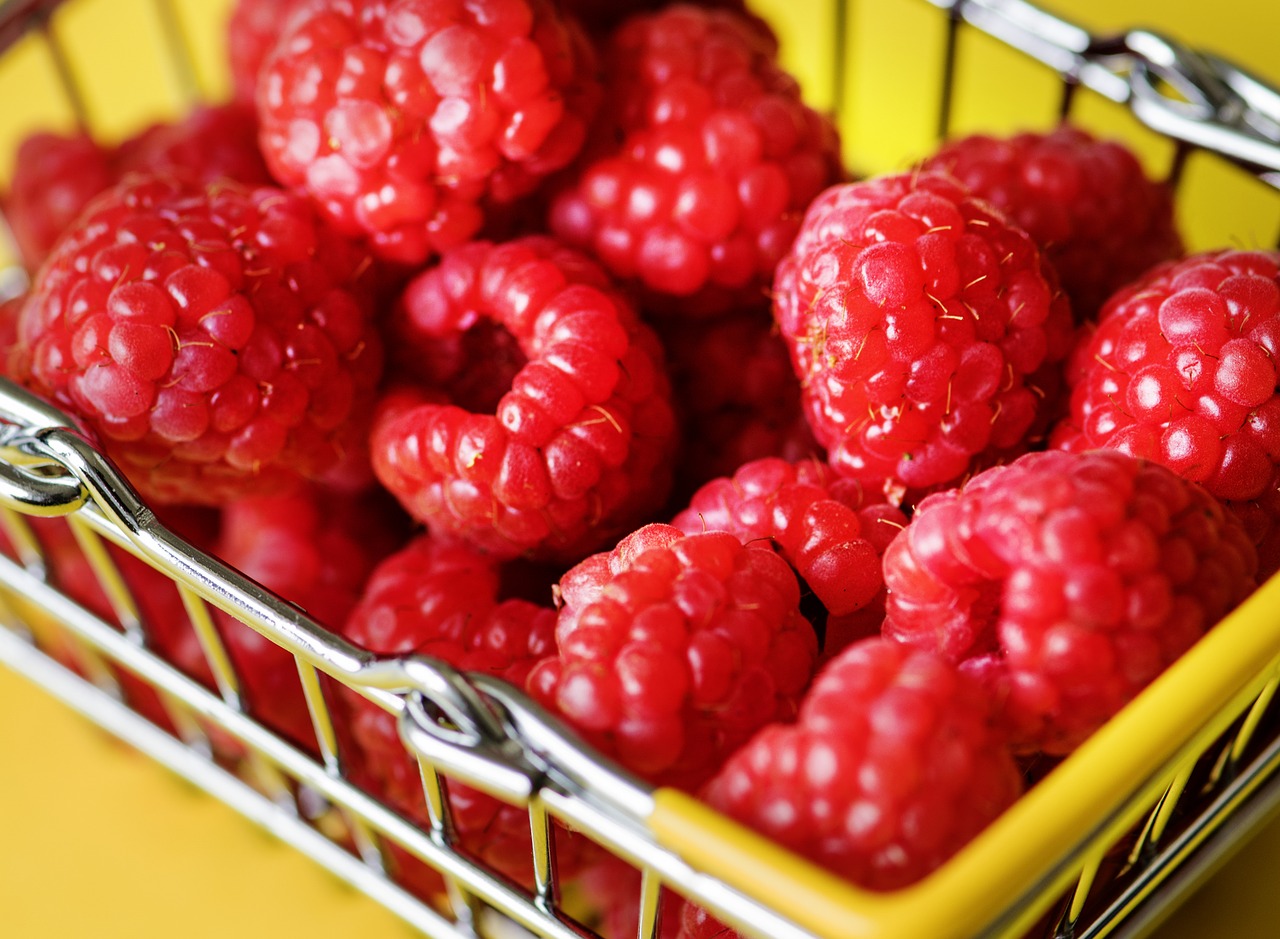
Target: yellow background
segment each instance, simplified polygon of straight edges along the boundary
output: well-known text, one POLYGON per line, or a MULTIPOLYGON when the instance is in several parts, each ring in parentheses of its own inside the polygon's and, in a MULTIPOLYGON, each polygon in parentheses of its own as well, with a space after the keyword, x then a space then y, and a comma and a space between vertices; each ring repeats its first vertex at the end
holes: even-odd
MULTIPOLYGON (((0 666, 0 937, 16 937, 281 937, 399 939, 411 933, 398 920, 218 803, 129 751, 0 666)), ((862 171, 901 168, 928 150, 940 32, 936 13, 919 0, 862 0, 854 3, 848 47, 852 69, 843 122, 850 161, 862 171)), ((187 98, 155 12, 157 0, 76 0, 59 13, 54 24, 95 134, 116 140, 150 121, 180 113, 187 98)), ((1191 44, 1214 50, 1279 83, 1280 4, 1250 0, 1152 2, 1140 0, 1065 0, 1052 5, 1058 13, 1099 31, 1141 24, 1157 27, 1191 44)), ((1255 939, 1277 935, 1274 873, 1280 870, 1280 825, 1271 826, 1156 934, 1161 939, 1228 936, 1255 939)), ((961 46, 955 117, 958 129, 1007 129, 1051 120, 1056 100, 1052 79, 991 43, 970 35, 961 46)), ((1212 161, 1197 161, 1189 168, 1181 215, 1193 248, 1224 244, 1271 245, 1280 231, 1280 201, 1273 192, 1224 172, 1212 161)), ((21 136, 38 127, 70 128, 75 117, 60 94, 54 62, 42 44, 26 40, 0 61, 0 155, 10 154, 21 136)), ((820 25, 830 13, 830 0, 760 0, 754 5, 778 26, 785 55, 816 105, 830 105, 831 35, 820 25)), ((219 43, 229 0, 173 0, 203 95, 217 97, 226 90, 219 43)), ((1121 110, 1086 96, 1076 113, 1088 125, 1133 139, 1154 173, 1166 164, 1169 148, 1138 131, 1121 110)), ((0 185, 10 170, 0 161, 0 185)))

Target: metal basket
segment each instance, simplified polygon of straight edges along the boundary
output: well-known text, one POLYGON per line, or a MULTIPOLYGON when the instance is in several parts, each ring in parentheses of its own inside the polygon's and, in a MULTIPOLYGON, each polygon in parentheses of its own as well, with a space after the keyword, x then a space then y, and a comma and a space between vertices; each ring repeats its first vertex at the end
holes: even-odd
MULTIPOLYGON (((666 886, 708 908, 745 935, 781 939, 1136 935, 1280 799, 1280 716, 1269 706, 1280 683, 1280 581, 1275 578, 953 860, 918 885, 876 895, 854 888, 728 821, 679 792, 647 786, 595 754, 522 694, 485 675, 466 675, 430 658, 384 658, 356 649, 301 612, 165 530, 114 467, 79 434, 70 418, 6 381, 0 388, 0 520, 15 551, 0 560, 0 661, 298 848, 430 936, 469 937, 505 920, 552 939, 595 934, 566 913, 554 863, 558 825, 581 832, 640 870, 639 935, 657 935, 660 889, 666 886), (398 717, 401 740, 420 765, 430 825, 420 828, 348 781, 324 683, 342 683, 398 717), (311 715, 318 758, 254 720, 209 612, 212 606, 244 622, 293 654, 311 715), (522 890, 454 849, 444 776, 528 810, 533 846, 534 890, 522 890), (187 677, 150 650, 148 630, 106 544, 117 545, 173 577, 216 679, 216 692, 187 677), (116 613, 112 624, 76 604, 54 584, 27 516, 65 516, 116 613), (444 874, 448 897, 428 904, 396 884, 384 864, 391 843, 444 874), (162 728, 128 706, 123 676, 139 678, 163 703, 162 728), (210 737, 235 741, 243 756, 230 761, 210 737), (48 651, 72 649, 73 671, 48 651)), ((1019 0, 934 0, 943 36, 938 128, 948 130, 959 38, 970 27, 1015 47, 1053 71, 1061 91, 1058 114, 1068 115, 1082 87, 1130 108, 1142 123, 1175 143, 1170 175, 1176 181, 1192 152, 1209 151, 1271 187, 1280 188, 1280 94, 1218 57, 1200 54, 1146 30, 1101 39, 1019 0)), ((0 2, 0 54, 33 33, 42 38, 71 108, 84 121, 85 108, 46 0, 0 2)), ((195 88, 179 21, 166 0, 155 6, 179 75, 195 88)), ((835 73, 843 75, 849 6, 832 6, 835 73)), ((22 288, 20 270, 0 271, 0 293, 22 288)))

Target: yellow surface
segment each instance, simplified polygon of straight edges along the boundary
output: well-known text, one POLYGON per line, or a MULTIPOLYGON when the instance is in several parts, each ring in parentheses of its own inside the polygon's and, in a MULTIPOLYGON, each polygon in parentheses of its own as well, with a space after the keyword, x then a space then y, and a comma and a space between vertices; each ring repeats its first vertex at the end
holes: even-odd
MULTIPOLYGON (((348 937, 400 939, 408 931, 389 915, 218 804, 103 735, 0 667, 0 937, 30 937, 348 937)), ((933 120, 927 108, 901 106, 901 95, 929 96, 939 30, 921 0, 866 0, 853 4, 849 47, 857 80, 847 91, 847 151, 860 169, 903 168, 925 151, 933 120)), ((151 11, 155 0, 77 0, 55 23, 83 97, 87 120, 98 135, 117 139, 144 123, 177 113, 183 102, 151 11), (106 50, 127 67, 103 65, 106 50)), ((1077 0, 1053 5, 1059 12, 1097 30, 1136 24, 1159 26, 1188 42, 1229 55, 1255 71, 1280 81, 1273 40, 1280 32, 1280 5, 1258 0, 1177 0, 1077 0)), ((1273 824, 1155 935, 1160 939, 1227 936, 1251 939, 1274 936, 1280 907, 1271 884, 1280 861, 1280 825, 1273 824)), ((1041 122, 1052 113, 1052 86, 1035 67, 1019 64, 990 43, 970 36, 963 44, 955 114, 958 128, 1014 128, 1030 116, 1041 122)), ((1192 164, 1183 211, 1195 248, 1225 243, 1270 244, 1280 226, 1280 201, 1259 187, 1228 182, 1211 164, 1192 164)), ((9 153, 22 135, 39 126, 70 127, 74 113, 59 97, 56 73, 46 50, 27 42, 11 52, 0 72, 0 154, 9 153)), ((827 102, 831 47, 825 34, 806 25, 830 9, 833 0, 760 0, 755 5, 777 23, 790 61, 816 102, 827 102)), ((217 26, 229 0, 180 0, 175 5, 188 32, 202 88, 215 95, 227 85, 218 67, 217 26)), ((1086 97, 1080 104, 1080 119, 1108 132, 1131 133, 1133 125, 1121 111, 1086 97)), ((1140 138, 1143 157, 1154 170, 1167 158, 1167 146, 1140 138)))

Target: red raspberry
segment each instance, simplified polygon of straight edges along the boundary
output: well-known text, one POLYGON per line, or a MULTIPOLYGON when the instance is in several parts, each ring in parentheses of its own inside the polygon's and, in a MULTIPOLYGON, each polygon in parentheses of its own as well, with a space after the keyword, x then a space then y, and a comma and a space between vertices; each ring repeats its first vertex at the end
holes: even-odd
POLYGON ((677 6, 658 13, 632 17, 613 35, 603 56, 608 69, 606 107, 573 183, 556 197, 549 219, 553 232, 595 254, 614 275, 637 282, 653 296, 652 310, 691 313, 721 312, 745 302, 757 303, 796 233, 804 206, 839 175, 838 140, 832 123, 803 105, 796 82, 776 64, 773 37, 736 12, 677 6))
POLYGON ((1274 359, 1280 352, 1280 252, 1217 251, 1160 266, 1111 298, 1095 330, 1082 334, 1066 375, 1071 386, 1071 416, 1053 432, 1053 445, 1076 450, 1109 447, 1164 464, 1229 503, 1246 522, 1260 549, 1260 574, 1265 578, 1280 568, 1280 394, 1274 359))
POLYGON ((934 494, 920 503, 908 528, 892 542, 883 560, 888 597, 884 635, 945 655, 992 686, 1016 747, 1056 754, 1069 752, 1123 706, 1253 589, 1256 555, 1242 524, 1201 488, 1158 466, 1111 450, 1080 454, 1051 451, 1025 455, 1013 463, 978 474, 963 489, 934 494))
POLYGON ((1040 405, 1031 376, 1064 353, 1070 322, 1069 309, 1054 300, 1032 240, 942 173, 894 175, 829 189, 812 204, 793 249, 777 270, 775 313, 801 379, 810 423, 836 471, 899 499, 904 489, 922 490, 958 481, 978 462, 1020 444, 1034 423, 1040 405))
MULTIPOLYGON (((914 883, 948 859, 1019 798, 1023 781, 992 720, 990 702, 980 685, 938 655, 871 638, 851 647, 824 668, 804 701, 797 724, 768 726, 736 753, 703 792, 708 804, 856 885, 875 890, 893 890, 914 883)), ((684 911, 682 936, 698 939, 718 935, 718 924, 690 905, 684 911)))
POLYGON ((560 714, 604 753, 654 783, 695 789, 716 771, 727 755, 766 722, 790 716, 811 675, 818 645, 812 629, 799 611, 799 586, 787 563, 767 549, 747 546, 724 531, 688 536, 667 525, 647 525, 622 540, 612 552, 592 556, 567 573, 560 583, 561 608, 556 631, 559 654, 540 663, 528 679, 531 693, 560 714))
MULTIPOLYGON (((560 6, 578 19, 596 36, 605 36, 626 18, 640 12, 657 10, 672 5, 668 0, 560 0, 560 6)), ((748 16, 746 4, 741 0, 691 0, 684 5, 715 9, 724 9, 748 16)), ((761 28, 767 28, 761 19, 761 28)))
POLYGON ((238 0, 227 22, 227 50, 234 100, 253 104, 262 65, 278 40, 287 32, 291 17, 306 0, 238 0))
POLYGON ((112 150, 103 148, 81 133, 66 137, 41 133, 25 140, 18 151, 11 194, 3 204, 26 266, 35 269, 48 254, 58 237, 68 229, 92 198, 131 172, 162 172, 180 175, 194 182, 211 182, 226 177, 248 185, 265 185, 271 182, 257 147, 257 123, 251 108, 235 104, 198 109, 181 122, 155 125, 112 150))
POLYGON ((487 202, 506 204, 533 191, 544 177, 570 163, 580 148, 599 95, 593 52, 577 24, 562 17, 546 0, 464 3, 459 0, 338 0, 311 4, 297 15, 263 67, 257 95, 263 152, 276 178, 286 185, 302 187, 345 234, 366 237, 379 257, 412 264, 468 241, 481 227, 487 202))
MULTIPOLYGON (((222 515, 221 531, 212 552, 229 565, 301 609, 336 632, 342 628, 376 565, 402 545, 409 535, 407 521, 388 497, 378 491, 352 495, 310 486, 295 494, 272 497, 247 497, 228 504, 222 515)), ((274 729, 314 750, 315 738, 293 655, 249 627, 220 612, 214 615, 239 678, 251 712, 274 729)))
POLYGON ((777 458, 764 458, 741 466, 731 477, 719 477, 699 489, 686 509, 677 515, 672 524, 689 535, 703 531, 727 531, 746 543, 771 542, 831 615, 850 614, 868 605, 883 588, 879 556, 906 520, 900 511, 887 505, 864 506, 860 487, 836 480, 828 468, 812 460, 793 464, 777 458), (879 548, 871 539, 878 536, 879 548))
POLYGON ((818 449, 802 413, 800 385, 792 370, 786 344, 779 338, 769 312, 761 310, 709 320, 668 321, 658 326, 668 358, 674 393, 682 428, 682 443, 677 484, 681 497, 713 478, 730 475, 744 463, 773 455, 795 461, 811 455, 818 449))
POLYGON ((380 371, 381 348, 359 280, 369 260, 321 224, 302 198, 271 188, 249 190, 224 180, 204 188, 165 177, 133 176, 102 195, 49 257, 22 312, 18 356, 22 381, 81 417, 104 439, 105 448, 145 496, 157 502, 217 504, 252 491, 261 495, 326 471, 345 450, 363 445, 361 423, 380 371))
POLYGON ((61 234, 69 227, 92 197, 113 183, 115 176, 108 153, 83 132, 66 137, 51 133, 39 133, 24 139, 17 149, 10 188, 3 201, 3 210, 23 262, 32 271, 41 264, 61 234))
POLYGON ((411 284, 390 326, 394 346, 427 366, 420 379, 438 388, 388 395, 375 422, 372 444, 375 472, 412 514, 438 532, 453 532, 503 558, 527 553, 575 559, 650 515, 666 498, 675 446, 675 427, 659 344, 593 263, 548 238, 533 237, 498 246, 477 242, 453 252, 411 284), (457 338, 480 323, 486 343, 500 336, 502 366, 481 345, 457 338), (476 373, 503 383, 495 387, 476 373), (482 404, 487 414, 467 409, 482 404))
POLYGON ((258 130, 255 112, 249 105, 234 103, 217 106, 198 108, 180 122, 157 124, 121 144, 112 156, 117 180, 129 172, 172 172, 192 182, 212 183, 220 179, 230 179, 248 186, 271 185, 272 181, 257 145, 258 130))
MULTIPOLYGON (((554 652, 555 612, 524 600, 498 601, 500 576, 495 559, 456 542, 424 535, 380 565, 369 581, 363 597, 343 630, 349 640, 376 652, 399 655, 412 653, 433 656, 466 671, 482 671, 521 687, 536 661, 554 652)), ((425 824, 427 818, 418 765, 407 756, 398 736, 395 718, 359 696, 349 692, 343 696, 350 713, 350 728, 362 755, 355 775, 399 810, 425 824)), ((532 882, 529 822, 527 813, 463 785, 449 783, 450 812, 464 850, 524 885, 532 882)), ((577 839, 557 838, 557 861, 571 871, 583 846, 577 839)))
POLYGON ((1048 133, 1021 133, 1005 140, 980 134, 949 143, 925 163, 925 168, 950 172, 977 195, 991 202, 1031 235, 1058 271, 1078 319, 1093 319, 1108 296, 1158 262, 1182 255, 1182 243, 1174 224, 1172 192, 1167 185, 1148 179, 1134 154, 1119 142, 1096 139, 1078 127, 1062 126, 1048 133))

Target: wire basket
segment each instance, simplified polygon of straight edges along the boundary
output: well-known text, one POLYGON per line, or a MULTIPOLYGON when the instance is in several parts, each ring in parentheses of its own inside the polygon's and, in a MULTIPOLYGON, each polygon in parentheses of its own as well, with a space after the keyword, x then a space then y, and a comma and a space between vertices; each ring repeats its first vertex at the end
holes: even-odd
MULTIPOLYGON (((557 877, 554 850, 561 826, 583 833, 642 872, 637 896, 640 936, 657 936, 661 889, 667 887, 700 904, 745 935, 761 937, 1089 937, 1138 933, 1280 799, 1280 709, 1270 707, 1280 682, 1280 579, 1271 581, 953 860, 915 886, 882 895, 856 889, 734 824, 677 791, 652 788, 596 755, 521 693, 485 675, 465 675, 436 660, 374 656, 347 643, 298 610, 163 528, 115 468, 55 409, 6 381, 0 384, 0 522, 11 546, 0 570, 0 660, 324 865, 430 936, 459 937, 488 932, 504 921, 551 939, 596 935, 570 915, 557 877), (343 750, 331 711, 333 683, 343 684, 397 717, 402 742, 421 768, 429 825, 421 828, 356 787, 344 774, 343 750), (294 655, 316 738, 299 747, 254 720, 211 614, 211 607, 243 621, 294 655), (533 890, 521 889, 455 849, 448 808, 446 776, 528 811, 532 836, 533 890), (162 659, 108 545, 133 554, 173 578, 217 686, 206 688, 162 659), (76 603, 56 585, 30 517, 64 517, 113 610, 112 622, 76 603), (444 896, 427 903, 397 884, 386 863, 393 845, 443 874, 444 896)), ((1176 184, 1193 154, 1210 153, 1262 187, 1280 188, 1280 93, 1230 64, 1141 29, 1101 39, 1019 0, 934 0, 941 68, 931 124, 944 136, 954 115, 957 61, 967 35, 985 34, 1024 53, 1054 75, 1053 116, 1069 115, 1085 90, 1126 107, 1170 146, 1169 176, 1176 184)), ((90 110, 50 0, 0 2, 0 53, 10 55, 17 44, 39 44, 74 116, 86 127, 90 110)), ((199 87, 176 5, 155 0, 156 31, 186 95, 199 87)), ((849 4, 836 1, 830 10, 835 108, 847 92, 849 4)), ((20 268, 0 263, 0 298, 26 285, 20 268)))

